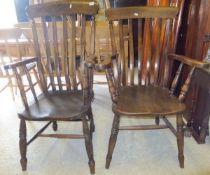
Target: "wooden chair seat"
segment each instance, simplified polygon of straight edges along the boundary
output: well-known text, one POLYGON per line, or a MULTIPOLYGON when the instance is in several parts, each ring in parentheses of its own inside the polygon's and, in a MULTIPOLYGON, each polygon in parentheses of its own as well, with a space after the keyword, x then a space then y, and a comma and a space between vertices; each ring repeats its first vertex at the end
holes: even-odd
POLYGON ((27 109, 22 112, 18 114, 20 119, 23 119, 37 121, 45 121, 58 120, 56 121, 63 120, 76 120, 80 118, 89 110, 88 105, 86 109, 83 106, 83 110, 81 110, 83 105, 83 96, 82 91, 79 91, 75 92, 63 92, 49 93, 49 95, 43 95, 43 94, 38 97, 38 102, 36 102, 30 105, 28 111, 27 109))
POLYGON ((113 111, 121 115, 134 116, 134 115, 139 116, 154 116, 154 115, 158 116, 173 115, 179 113, 183 113, 185 110, 185 105, 178 100, 175 96, 171 95, 168 89, 164 89, 160 87, 148 86, 149 87, 143 86, 124 86, 120 91, 120 95, 116 103, 117 104, 113 104, 113 111))

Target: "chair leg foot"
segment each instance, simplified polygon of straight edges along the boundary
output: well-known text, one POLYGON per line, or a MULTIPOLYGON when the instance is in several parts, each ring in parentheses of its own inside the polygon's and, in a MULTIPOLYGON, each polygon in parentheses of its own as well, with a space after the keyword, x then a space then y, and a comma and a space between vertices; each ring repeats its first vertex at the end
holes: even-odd
POLYGON ((115 114, 113 123, 112 127, 111 134, 109 141, 108 151, 106 159, 106 163, 105 168, 108 169, 110 165, 112 159, 112 155, 116 144, 117 137, 119 130, 118 131, 119 126, 120 118, 119 116, 115 114))
POLYGON ((92 174, 95 174, 95 161, 94 160, 89 162, 88 162, 90 170, 91 175, 92 174))
POLYGON ((27 159, 21 159, 20 162, 22 169, 22 171, 26 171, 27 169, 27 159))
POLYGON ((20 123, 19 136, 19 145, 21 158, 20 161, 22 169, 24 172, 27 168, 27 160, 26 156, 27 148, 27 142, 26 138, 27 134, 26 129, 26 124, 25 120, 21 119, 20 123))
POLYGON ((91 174, 95 174, 95 163, 93 155, 93 148, 92 141, 89 128, 88 126, 88 122, 87 122, 86 118, 83 118, 83 131, 85 139, 85 144, 87 153, 89 160, 89 164, 90 172, 91 174))
POLYGON ((52 126, 54 131, 57 131, 58 128, 57 121, 54 121, 52 126))
POLYGON ((177 138, 178 154, 178 158, 180 166, 180 168, 184 168, 184 153, 183 155, 184 147, 184 135, 183 126, 183 122, 182 115, 177 115, 176 119, 177 121, 177 138))
POLYGON ((107 169, 109 169, 112 158, 111 156, 110 158, 107 154, 105 167, 107 169))
POLYGON ((184 156, 178 156, 180 168, 184 168, 184 156))

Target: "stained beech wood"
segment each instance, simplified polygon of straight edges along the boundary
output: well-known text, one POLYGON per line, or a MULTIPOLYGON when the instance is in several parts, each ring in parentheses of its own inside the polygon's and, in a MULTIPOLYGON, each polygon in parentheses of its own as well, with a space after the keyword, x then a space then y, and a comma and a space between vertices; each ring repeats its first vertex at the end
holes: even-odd
MULTIPOLYGON (((184 56, 174 54, 175 51, 179 21, 180 8, 183 3, 165 0, 159 2, 152 0, 147 2, 149 6, 114 8, 108 6, 105 12, 107 18, 109 22, 110 33, 112 46, 112 55, 107 55, 101 63, 97 63, 95 67, 99 69, 105 69, 109 90, 112 100, 112 110, 114 114, 114 118, 109 142, 105 168, 109 168, 117 138, 119 130, 139 130, 162 129, 169 128, 177 138, 178 156, 180 168, 184 168, 184 157, 183 148, 184 144, 183 129, 183 116, 186 115, 186 107, 184 101, 188 91, 195 67, 204 67, 208 65, 203 62, 197 61, 184 56), (154 119, 155 123, 147 125, 120 126, 120 117, 154 119), (181 85, 180 93, 177 88, 180 82, 182 69, 187 66, 190 70, 186 80, 181 85), (134 46, 133 33, 137 32, 138 42, 137 65, 134 65, 134 46), (173 78, 171 69, 174 61, 178 61, 180 65, 173 78), (170 117, 176 117, 177 121, 177 128, 174 128, 168 119, 170 117), (113 29, 113 22, 119 26, 119 36, 113 29), (125 54, 129 48, 129 56, 127 61, 125 54), (137 22, 137 30, 134 32, 134 22, 137 22), (159 119, 163 119, 165 126, 159 123, 159 119), (118 43, 117 47, 112 43, 118 43), (114 71, 118 74, 114 76, 114 71), (128 38, 128 47, 126 44, 128 38), (130 78, 126 78, 128 74, 130 78), (176 92, 179 95, 175 96, 176 92)), ((109 4, 109 0, 106 0, 106 4, 109 4)))
MULTIPOLYGON (((27 170, 27 165, 26 150, 28 145, 34 141, 37 137, 44 137, 70 139, 84 139, 89 161, 89 166, 91 174, 95 174, 95 166, 92 141, 92 133, 95 129, 94 121, 91 107, 91 103, 93 99, 93 75, 92 64, 88 62, 87 53, 94 53, 95 48, 90 48, 87 51, 86 42, 86 23, 87 15, 91 15, 91 19, 93 20, 93 28, 95 27, 94 22, 98 7, 96 2, 85 1, 65 2, 61 2, 40 4, 31 6, 29 6, 27 12, 32 21, 32 28, 35 51, 35 56, 22 61, 19 61, 5 66, 6 70, 11 69, 16 77, 17 82, 25 109, 19 112, 18 116, 20 119, 20 144, 21 162, 22 170, 27 170), (82 134, 54 134, 42 133, 52 124, 53 131, 57 132, 59 121, 81 122, 83 127, 82 134), (26 133, 26 121, 42 121, 47 122, 27 143, 26 133), (42 93, 39 96, 34 87, 28 68, 32 63, 37 67, 40 80, 42 93), (26 93, 24 92, 23 81, 19 69, 23 70, 29 83, 31 91, 35 100, 29 103, 26 93), (77 42, 81 42, 80 55, 76 55, 77 46, 77 42), (61 21, 62 35, 58 30, 58 16, 61 21), (40 44, 44 45, 44 55, 42 55, 40 44), (76 20, 81 19, 81 24, 76 27, 76 20), (77 72, 80 69, 81 78, 77 78, 77 72), (80 79, 82 86, 78 87, 78 79, 80 79), (61 40, 62 37, 62 49, 58 44, 61 40), (52 22, 49 23, 46 19, 46 17, 50 18, 52 22), (37 21, 41 21, 41 25, 36 24, 37 21)), ((95 35, 93 35, 88 39, 92 40, 91 47, 95 47, 94 40, 95 35)), ((94 32, 95 28, 91 30, 94 32)))

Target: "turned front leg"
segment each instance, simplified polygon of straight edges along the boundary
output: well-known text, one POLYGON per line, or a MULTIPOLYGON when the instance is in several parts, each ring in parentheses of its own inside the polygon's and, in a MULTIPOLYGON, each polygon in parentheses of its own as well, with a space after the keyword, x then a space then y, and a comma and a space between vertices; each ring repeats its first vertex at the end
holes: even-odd
POLYGON ((24 119, 21 119, 20 122, 19 137, 19 146, 21 158, 20 161, 22 168, 22 169, 24 172, 27 168, 27 160, 26 156, 27 148, 27 142, 26 135, 27 137, 26 127, 26 123, 24 119))
POLYGON ((119 131, 118 127, 119 128, 120 117, 119 116, 115 114, 112 127, 111 134, 109 141, 108 151, 106 159, 106 163, 105 167, 108 169, 110 165, 111 161, 114 148, 115 148, 117 137, 119 131))
POLYGON ((183 152, 184 148, 184 137, 183 126, 183 122, 182 115, 177 115, 176 119, 177 123, 177 132, 176 136, 177 138, 178 152, 178 156, 180 167, 180 168, 184 168, 184 156, 183 152))
POLYGON ((88 128, 88 123, 86 119, 87 118, 83 118, 82 123, 83 121, 83 131, 85 139, 85 144, 87 153, 89 160, 89 166, 91 174, 94 174, 95 172, 95 163, 93 153, 93 147, 91 138, 90 133, 89 126, 88 128))

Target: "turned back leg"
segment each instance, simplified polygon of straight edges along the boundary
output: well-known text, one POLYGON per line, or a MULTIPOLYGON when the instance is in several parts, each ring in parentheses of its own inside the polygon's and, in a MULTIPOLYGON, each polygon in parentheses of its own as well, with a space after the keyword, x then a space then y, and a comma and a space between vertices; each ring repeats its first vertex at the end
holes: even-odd
POLYGON ((112 157, 112 156, 116 142, 118 133, 119 132, 118 128, 119 128, 120 117, 119 116, 115 114, 113 123, 112 127, 111 134, 109 141, 108 151, 106 159, 106 163, 105 167, 108 169, 110 165, 112 157))
POLYGON ((87 122, 86 118, 83 118, 83 131, 85 139, 85 144, 87 153, 89 160, 89 166, 91 174, 94 174, 95 172, 95 163, 93 153, 93 149, 92 140, 90 135, 90 131, 88 126, 88 122, 87 122))
POLYGON ((181 168, 184 168, 184 153, 183 155, 184 149, 184 137, 183 126, 183 122, 182 115, 178 115, 176 116, 177 128, 177 132, 176 136, 177 138, 178 154, 179 163, 181 168))

